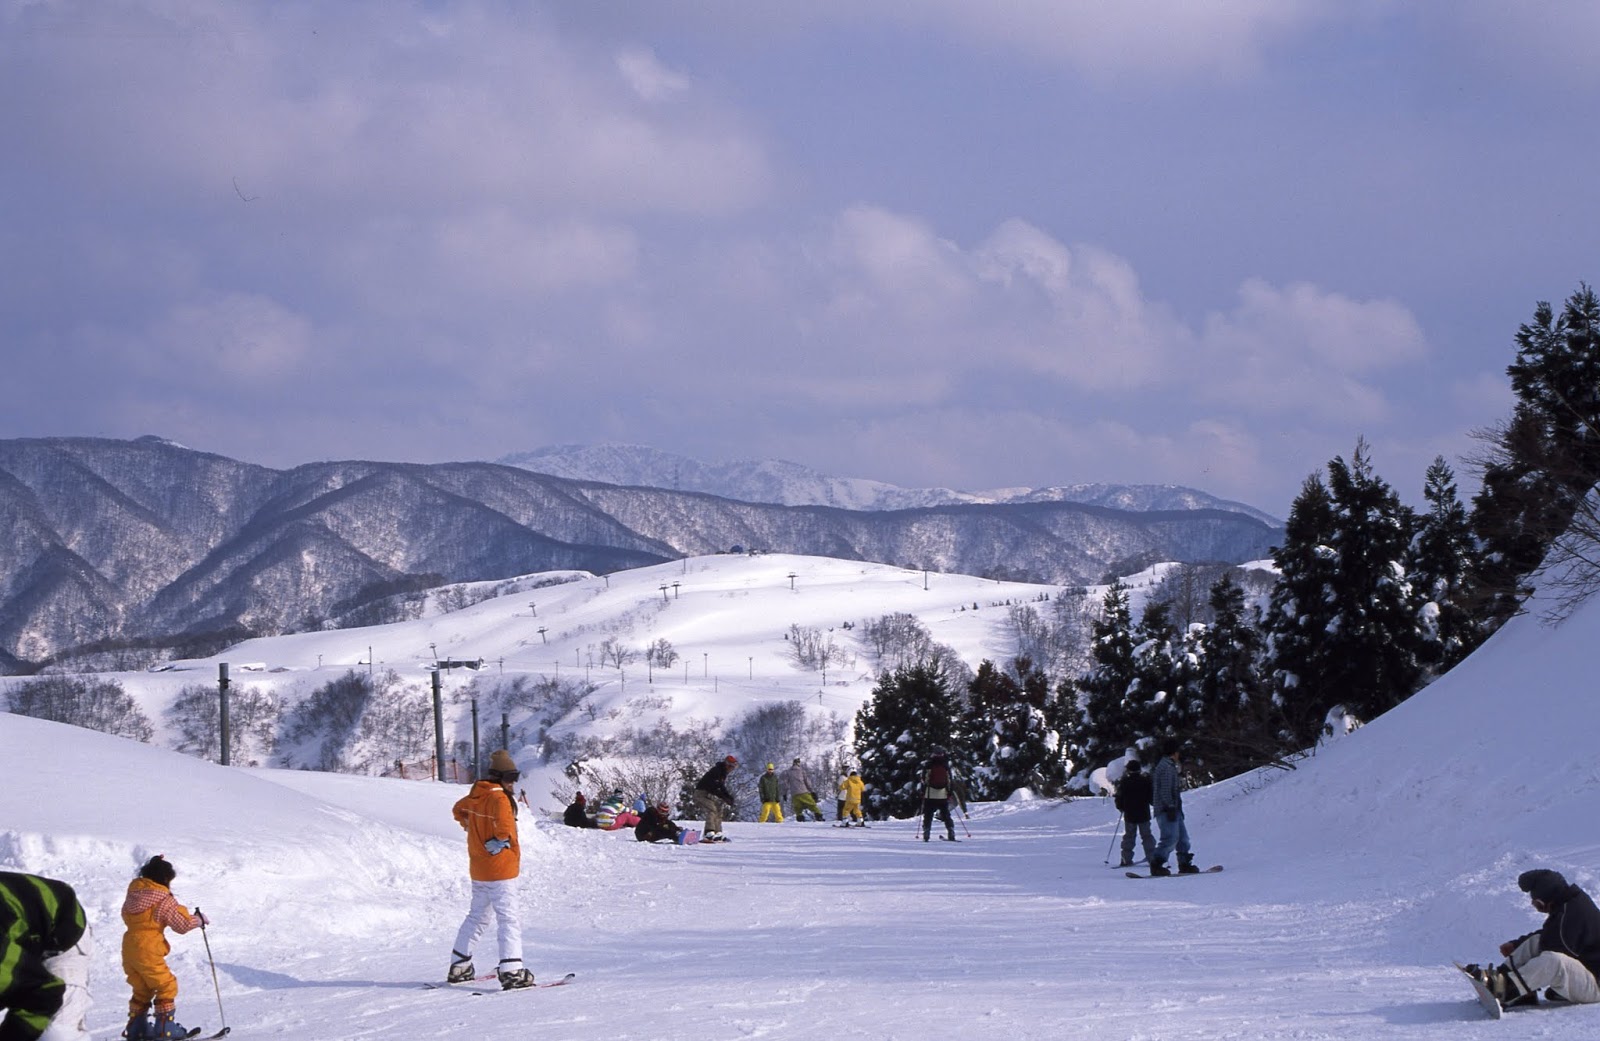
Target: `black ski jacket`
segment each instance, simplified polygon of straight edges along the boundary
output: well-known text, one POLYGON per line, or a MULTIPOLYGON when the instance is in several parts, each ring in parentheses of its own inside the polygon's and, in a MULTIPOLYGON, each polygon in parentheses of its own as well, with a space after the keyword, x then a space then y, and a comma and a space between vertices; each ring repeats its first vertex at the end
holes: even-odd
MULTIPOLYGON (((1541 952, 1564 952, 1580 962, 1600 981, 1600 911, 1591 897, 1578 886, 1567 883, 1560 874, 1552 871, 1532 871, 1524 874, 1531 884, 1525 890, 1551 907, 1546 920, 1538 932, 1541 952)), ((1514 941, 1519 944, 1534 934, 1530 932, 1514 941)))
POLYGON ((1152 783, 1149 777, 1142 772, 1125 774, 1116 791, 1113 802, 1130 824, 1147 823, 1151 820, 1152 783))
POLYGON ((726 787, 726 781, 729 771, 729 765, 724 761, 719 761, 708 770, 696 784, 696 789, 707 793, 730 804, 736 802, 733 796, 726 787))
POLYGON ((662 814, 654 807, 649 807, 644 812, 634 830, 637 842, 653 842, 664 839, 677 840, 680 830, 679 826, 668 817, 662 814))

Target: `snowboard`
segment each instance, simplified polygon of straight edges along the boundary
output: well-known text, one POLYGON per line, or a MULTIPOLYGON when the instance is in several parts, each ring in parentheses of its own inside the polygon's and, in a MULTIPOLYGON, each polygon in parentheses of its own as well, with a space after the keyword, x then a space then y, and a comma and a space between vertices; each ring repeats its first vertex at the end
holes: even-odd
MULTIPOLYGON (((500 993, 500 988, 471 987, 467 984, 497 980, 497 974, 491 974, 476 976, 471 980, 458 983, 436 982, 428 982, 421 985, 422 989, 445 990, 464 990, 474 994, 500 993)), ((538 982, 533 987, 520 989, 538 989, 565 985, 575 980, 575 973, 569 973, 553 982, 538 982)))
POLYGON ((500 989, 473 989, 468 992, 476 995, 488 995, 500 993, 515 993, 519 991, 530 991, 536 989, 545 989, 567 985, 575 980, 575 973, 569 973, 553 981, 536 983, 531 987, 518 988, 511 991, 507 991, 500 989))
POLYGON ((1500 1019, 1503 1014, 1503 1008, 1498 1000, 1489 989, 1485 982, 1472 974, 1459 962, 1451 963, 1467 978, 1476 994, 1479 1003, 1492 1019, 1500 1019))
MULTIPOLYGON (((1158 876, 1129 871, 1124 876, 1133 879, 1146 879, 1160 877, 1185 877, 1177 871, 1172 872, 1170 876, 1158 876)), ((1218 864, 1202 870, 1197 874, 1205 874, 1221 872, 1224 866, 1218 864)))
POLYGON ((679 831, 678 840, 678 844, 683 845, 697 844, 700 840, 701 834, 699 830, 693 829, 683 829, 679 831))

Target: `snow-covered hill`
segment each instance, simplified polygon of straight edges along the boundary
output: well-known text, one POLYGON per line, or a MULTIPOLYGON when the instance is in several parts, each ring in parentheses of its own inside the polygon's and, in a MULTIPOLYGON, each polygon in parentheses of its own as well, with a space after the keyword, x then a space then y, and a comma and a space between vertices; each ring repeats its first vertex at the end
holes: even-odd
MULTIPOLYGON (((174 891, 209 914, 218 990, 199 935, 173 938, 181 1019, 216 1027, 219 1000, 235 1035, 318 1040, 485 1036, 525 1039, 1034 1039, 1400 1038, 1445 1041, 1497 1032, 1586 1041, 1600 1033, 1600 1007, 1536 1008, 1491 1027, 1448 960, 1492 958, 1494 945, 1537 924, 1513 878, 1529 866, 1554 867, 1593 892, 1600 888, 1600 772, 1594 752, 1600 700, 1586 696, 1600 608, 1591 604, 1558 631, 1521 616, 1440 683, 1286 773, 1238 779, 1187 796, 1198 856, 1227 866, 1222 875, 1136 882, 1105 866, 1116 816, 1102 799, 976 806, 956 845, 920 842, 905 822, 846 832, 823 825, 731 823, 726 847, 650 847, 621 834, 570 831, 525 813, 524 930, 530 967, 542 978, 577 971, 574 987, 482 998, 415 987, 442 974, 454 929, 466 905, 465 853, 447 810, 460 789, 437 783, 232 768, 69 727, 0 715, 0 753, 11 779, 0 793, 0 867, 65 877, 80 889, 97 934, 95 1034, 114 1036, 124 1013, 117 912, 127 880, 144 856, 163 851, 180 869, 174 891)), ((791 618, 827 584, 794 561, 774 561, 766 581, 744 585, 701 572, 711 610, 696 611, 695 651, 715 663, 757 647, 740 636, 750 617, 791 618)), ((488 640, 493 604, 431 620, 441 653, 488 640)), ((556 588, 571 601, 534 597, 541 625, 577 620, 607 593, 600 580, 556 588)), ((311 671, 339 633, 253 647, 278 667, 311 671)), ((924 595, 919 574, 861 573, 856 589, 888 608, 924 595)), ((765 695, 758 681, 685 684, 724 706, 765 695)), ((952 611, 945 636, 980 642, 994 611, 952 611)), ((372 636, 381 657, 414 658, 421 629, 372 636)), ((528 655, 534 618, 525 605, 518 639, 528 655)), ((545 777, 531 776, 526 789, 537 807, 545 777)))

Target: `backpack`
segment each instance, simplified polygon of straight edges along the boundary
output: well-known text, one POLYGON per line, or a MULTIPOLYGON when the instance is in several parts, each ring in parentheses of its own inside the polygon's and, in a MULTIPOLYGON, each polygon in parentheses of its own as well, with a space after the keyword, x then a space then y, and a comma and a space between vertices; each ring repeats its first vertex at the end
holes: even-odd
POLYGON ((927 787, 937 789, 947 788, 949 783, 949 772, 946 762, 936 760, 930 764, 927 774, 927 787))

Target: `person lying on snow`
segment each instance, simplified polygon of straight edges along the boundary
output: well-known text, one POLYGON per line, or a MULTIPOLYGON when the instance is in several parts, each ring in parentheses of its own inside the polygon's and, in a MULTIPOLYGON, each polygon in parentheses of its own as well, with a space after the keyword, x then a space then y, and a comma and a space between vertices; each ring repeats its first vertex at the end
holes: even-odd
POLYGON ((586 805, 586 799, 583 793, 580 791, 575 794, 573 802, 566 808, 563 818, 563 822, 566 826, 581 828, 598 828, 599 826, 595 819, 588 815, 586 805))
POLYGON ((1536 868, 1518 876, 1518 888, 1529 894, 1534 909, 1547 916, 1540 930, 1500 944, 1499 952, 1508 960, 1496 967, 1464 966, 1468 973, 1482 980, 1505 1008, 1538 1003, 1540 990, 1548 1000, 1588 1003, 1600 1002, 1600 911, 1590 896, 1556 871, 1536 868))
POLYGON ((646 809, 634 830, 636 840, 643 842, 654 842, 662 840, 679 841, 681 829, 671 818, 669 806, 664 801, 646 809))

